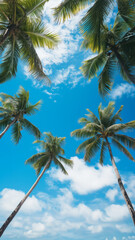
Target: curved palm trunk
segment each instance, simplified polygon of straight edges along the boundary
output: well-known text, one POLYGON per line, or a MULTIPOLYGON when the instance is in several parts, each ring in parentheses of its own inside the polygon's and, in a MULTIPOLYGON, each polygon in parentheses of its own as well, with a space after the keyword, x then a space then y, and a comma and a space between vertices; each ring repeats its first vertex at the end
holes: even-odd
POLYGON ((129 197, 125 189, 123 184, 119 173, 114 160, 111 149, 110 145, 107 138, 106 137, 106 142, 108 147, 111 159, 112 164, 117 178, 120 189, 127 205, 129 211, 133 221, 133 222, 135 226, 135 212, 129 197))
POLYGON ((16 119, 15 119, 9 124, 8 124, 4 130, 0 135, 0 140, 3 136, 8 130, 16 121, 16 119))
POLYGON ((7 219, 4 223, 0 229, 0 238, 3 234, 3 233, 13 219, 22 206, 23 204, 26 200, 30 194, 36 186, 39 181, 48 167, 51 161, 50 159, 47 163, 39 176, 36 181, 25 196, 20 202, 15 209, 7 219))

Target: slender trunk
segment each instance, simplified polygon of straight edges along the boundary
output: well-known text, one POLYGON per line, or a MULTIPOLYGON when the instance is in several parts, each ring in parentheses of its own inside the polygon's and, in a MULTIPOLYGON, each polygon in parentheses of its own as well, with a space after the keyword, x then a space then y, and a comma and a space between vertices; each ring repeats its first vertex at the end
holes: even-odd
POLYGON ((10 124, 8 124, 4 130, 0 135, 0 140, 3 136, 8 130, 16 121, 16 117, 10 124))
POLYGON ((106 137, 106 142, 108 147, 111 159, 112 164, 114 169, 114 171, 116 175, 120 189, 127 205, 128 209, 134 224, 135 226, 135 212, 129 197, 125 189, 123 184, 119 173, 114 160, 111 149, 108 139, 106 137))
POLYGON ((30 194, 36 186, 39 181, 48 167, 50 163, 51 160, 49 160, 43 169, 41 173, 34 184, 32 186, 25 196, 20 202, 15 209, 7 219, 4 223, 0 229, 0 237, 2 236, 5 230, 13 219, 22 206, 23 204, 26 200, 30 194))
POLYGON ((122 67, 123 70, 126 74, 129 80, 134 84, 135 84, 135 76, 130 73, 125 62, 119 53, 116 47, 111 45, 111 49, 115 54, 122 67))

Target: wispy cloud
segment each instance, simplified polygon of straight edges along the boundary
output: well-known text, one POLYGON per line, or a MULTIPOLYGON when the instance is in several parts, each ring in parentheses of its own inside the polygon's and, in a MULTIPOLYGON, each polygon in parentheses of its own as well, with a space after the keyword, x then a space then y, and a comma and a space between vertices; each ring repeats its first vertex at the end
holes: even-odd
POLYGON ((124 83, 121 84, 116 86, 112 91, 110 95, 110 99, 111 98, 115 100, 118 98, 120 98, 124 95, 128 95, 126 96, 131 97, 135 96, 135 86, 127 83, 124 84, 124 83))

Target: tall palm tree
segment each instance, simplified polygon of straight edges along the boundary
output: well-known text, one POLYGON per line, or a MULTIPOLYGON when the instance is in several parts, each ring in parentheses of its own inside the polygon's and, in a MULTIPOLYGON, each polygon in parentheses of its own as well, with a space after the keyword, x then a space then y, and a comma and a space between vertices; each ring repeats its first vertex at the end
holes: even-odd
MULTIPOLYGON (((102 41, 100 41, 100 52, 93 57, 85 61, 81 68, 84 76, 91 80, 95 75, 96 77, 98 72, 100 73, 98 77, 99 87, 99 91, 102 96, 108 94, 112 87, 114 79, 114 75, 115 69, 120 70, 121 76, 122 74, 123 79, 131 83, 135 84, 135 76, 134 72, 135 64, 135 57, 134 59, 135 51, 135 27, 129 30, 128 24, 117 14, 114 24, 113 28, 109 29, 107 26, 102 26, 102 30, 101 37, 102 41)), ((93 45, 93 40, 92 36, 89 38, 85 38, 82 44, 83 47, 87 49, 91 48, 94 51, 96 51, 98 47, 98 42, 96 41, 93 45)))
POLYGON ((48 84, 50 81, 44 72, 41 62, 36 52, 35 47, 43 47, 48 46, 46 47, 52 48, 58 43, 58 39, 57 35, 52 33, 48 31, 46 26, 44 26, 43 17, 42 12, 44 5, 48 0, 31 0, 27 1, 23 0, 4 0, 0 2, 0 54, 2 57, 2 62, 0 65, 0 84, 6 81, 12 77, 16 75, 18 62, 19 58, 25 61, 29 67, 29 71, 36 79, 41 80, 48 84))
POLYGON ((82 118, 78 121, 84 125, 81 129, 77 129, 70 134, 78 138, 88 138, 87 140, 80 144, 78 148, 77 149, 77 153, 81 152, 83 149, 85 152, 84 160, 90 162, 90 159, 96 155, 97 151, 101 149, 99 162, 103 165, 105 157, 105 152, 108 148, 111 159, 111 160, 117 179, 119 186, 124 198, 131 216, 134 224, 135 224, 135 212, 131 202, 122 182, 120 175, 116 166, 112 151, 109 140, 110 139, 112 143, 130 159, 135 162, 135 160, 131 154, 129 152, 126 147, 130 148, 135 149, 135 138, 130 137, 124 134, 119 133, 117 132, 135 128, 135 121, 132 121, 124 124, 120 123, 116 123, 117 120, 123 121, 121 120, 120 113, 124 107, 122 105, 119 110, 114 114, 114 107, 115 103, 114 102, 110 102, 106 108, 102 108, 102 107, 101 103, 98 109, 99 117, 98 119, 95 114, 88 109, 87 108, 88 113, 86 118, 82 118), (125 146, 122 145, 124 144, 125 146))
POLYGON ((63 143, 65 139, 65 137, 55 137, 50 133, 45 133, 46 137, 45 138, 45 142, 43 139, 42 141, 40 140, 35 141, 34 143, 39 143, 43 150, 43 152, 35 154, 33 156, 26 160, 26 164, 28 163, 32 164, 32 165, 36 171, 37 175, 38 174, 40 173, 36 181, 28 192, 25 196, 20 202, 15 209, 7 219, 0 229, 0 238, 9 224, 15 216, 19 210, 30 194, 36 186, 39 181, 45 172, 51 165, 52 162, 61 169, 64 174, 68 174, 65 168, 62 163, 71 167, 73 163, 72 160, 67 159, 61 156, 62 155, 64 154, 64 150, 61 146, 63 143), (41 174, 40 172, 43 167, 41 174))
POLYGON ((61 4, 59 4, 59 6, 55 8, 54 13, 55 18, 58 22, 62 20, 65 21, 66 19, 71 17, 71 15, 75 15, 80 11, 85 8, 88 7, 88 9, 86 13, 83 17, 80 22, 80 27, 84 37, 88 37, 93 36, 93 44, 98 41, 98 49, 100 52, 100 44, 102 28, 109 14, 113 9, 117 1, 118 12, 126 23, 132 28, 135 24, 135 0, 116 0, 118 1, 112 0, 63 0, 61 4))
POLYGON ((10 127, 12 127, 12 137, 13 141, 17 144, 21 138, 22 136, 21 132, 23 128, 24 128, 34 135, 36 138, 40 138, 41 133, 40 132, 38 128, 25 118, 25 115, 31 115, 35 114, 37 110, 39 110, 40 105, 41 101, 38 101, 36 104, 32 105, 29 101, 29 91, 27 91, 22 87, 20 87, 18 93, 14 96, 13 96, 3 93, 0 94, 1 98, 0 99, 1 104, 0 109, 0 129, 4 129, 0 135, 0 139, 7 132, 10 127))

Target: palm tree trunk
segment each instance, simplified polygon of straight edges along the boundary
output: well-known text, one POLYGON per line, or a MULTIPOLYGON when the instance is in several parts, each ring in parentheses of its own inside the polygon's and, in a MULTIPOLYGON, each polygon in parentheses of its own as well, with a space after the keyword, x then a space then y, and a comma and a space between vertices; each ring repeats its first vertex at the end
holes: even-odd
POLYGON ((16 121, 16 117, 10 124, 8 124, 4 130, 0 135, 0 140, 3 136, 8 130, 16 121))
POLYGON ((114 169, 114 171, 116 175, 120 189, 127 205, 128 209, 134 224, 135 226, 135 212, 129 197, 125 189, 123 184, 119 173, 117 168, 113 157, 112 152, 108 139, 106 137, 106 141, 110 155, 112 164, 114 169))
POLYGON ((23 204, 26 200, 30 194, 36 186, 39 181, 48 167, 51 161, 52 160, 49 160, 43 169, 41 173, 34 184, 32 186, 28 192, 25 196, 20 202, 15 209, 7 219, 4 223, 0 229, 0 237, 2 236, 5 230, 13 219, 19 210, 22 206, 23 204))

